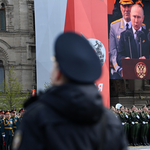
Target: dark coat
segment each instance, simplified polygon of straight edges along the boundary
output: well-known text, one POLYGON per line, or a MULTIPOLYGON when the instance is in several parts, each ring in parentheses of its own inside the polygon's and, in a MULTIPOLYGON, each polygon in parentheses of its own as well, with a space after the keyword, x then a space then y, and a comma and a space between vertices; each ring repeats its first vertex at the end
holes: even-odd
POLYGON ((115 117, 113 113, 103 107, 101 97, 94 84, 88 85, 67 84, 57 87, 53 87, 40 97, 38 101, 28 106, 23 119, 21 123, 20 129, 22 132, 22 138, 19 150, 81 150, 98 150, 101 141, 103 140, 105 149, 103 150, 126 150, 127 143, 124 134, 120 121, 115 117), (106 130, 105 135, 101 135, 102 131, 101 126, 101 118, 104 113, 107 119, 106 130), (102 139, 105 137, 105 140, 102 139))
MULTIPOLYGON (((130 57, 131 59, 130 52, 129 41, 127 40, 125 40, 125 32, 127 31, 125 31, 121 33, 121 35, 118 48, 117 53, 117 61, 120 67, 121 65, 122 67, 122 61, 121 59, 126 57, 130 57)), ((147 30, 142 28, 142 30, 145 34, 145 38, 146 39, 142 40, 142 56, 146 56, 144 57, 149 58, 150 52, 150 42, 148 40, 147 36, 148 32, 147 30)), ((136 58, 138 59, 139 57, 137 51, 136 42, 135 42, 133 33, 132 28, 128 29, 132 32, 132 37, 130 41, 131 43, 132 58, 136 58)))

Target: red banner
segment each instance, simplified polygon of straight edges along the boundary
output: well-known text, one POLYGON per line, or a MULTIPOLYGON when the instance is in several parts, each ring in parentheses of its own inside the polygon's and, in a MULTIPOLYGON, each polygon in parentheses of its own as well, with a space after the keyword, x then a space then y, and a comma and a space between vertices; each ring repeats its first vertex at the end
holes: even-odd
POLYGON ((98 55, 103 65, 102 68, 102 74, 100 78, 96 82, 96 84, 102 96, 104 105, 109 108, 110 106, 109 82, 109 67, 108 46, 108 29, 107 8, 107 0, 68 0, 67 3, 67 9, 66 14, 65 27, 64 31, 74 31, 85 36, 94 47, 94 48, 98 55))

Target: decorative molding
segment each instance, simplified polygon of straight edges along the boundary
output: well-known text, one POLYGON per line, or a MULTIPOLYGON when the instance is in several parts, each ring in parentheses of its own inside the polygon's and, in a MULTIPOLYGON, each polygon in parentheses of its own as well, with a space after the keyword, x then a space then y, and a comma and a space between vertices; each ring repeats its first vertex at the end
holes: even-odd
POLYGON ((34 0, 27 0, 27 3, 34 3, 34 0))
POLYGON ((6 28, 8 28, 5 30, 9 31, 13 31, 14 30, 14 26, 12 24, 12 20, 14 17, 14 6, 12 5, 8 5, 4 8, 6 8, 6 23, 7 21, 6 26, 7 24, 6 28))
POLYGON ((16 51, 22 51, 20 52, 25 51, 26 53, 26 47, 22 47, 18 46, 19 47, 12 47, 10 48, 16 51))
POLYGON ((0 43, 2 43, 9 49, 11 49, 11 46, 3 40, 1 39, 0 38, 0 43))
POLYGON ((2 52, 6 58, 7 60, 5 60, 6 64, 8 64, 9 56, 8 58, 8 53, 2 48, 0 46, 0 52, 2 52))
POLYGON ((30 32, 31 31, 35 30, 34 29, 34 15, 33 17, 34 9, 34 2, 30 0, 27 0, 28 10, 28 18, 29 24, 28 24, 30 32))

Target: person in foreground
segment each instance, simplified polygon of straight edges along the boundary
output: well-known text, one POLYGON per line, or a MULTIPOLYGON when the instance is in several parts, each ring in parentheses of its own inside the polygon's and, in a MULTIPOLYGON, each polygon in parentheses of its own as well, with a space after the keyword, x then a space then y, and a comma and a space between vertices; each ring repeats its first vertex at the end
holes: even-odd
POLYGON ((48 89, 45 93, 39 96, 38 99, 28 106, 26 104, 26 111, 23 119, 21 123, 20 128, 17 132, 14 138, 13 145, 13 150, 111 150, 127 150, 127 142, 124 133, 123 129, 120 122, 114 115, 110 110, 106 109, 103 105, 101 96, 93 82, 100 77, 101 73, 101 66, 100 61, 89 42, 83 37, 75 33, 69 32, 65 32, 58 37, 55 43, 55 52, 53 62, 53 68, 51 76, 52 87, 48 89))

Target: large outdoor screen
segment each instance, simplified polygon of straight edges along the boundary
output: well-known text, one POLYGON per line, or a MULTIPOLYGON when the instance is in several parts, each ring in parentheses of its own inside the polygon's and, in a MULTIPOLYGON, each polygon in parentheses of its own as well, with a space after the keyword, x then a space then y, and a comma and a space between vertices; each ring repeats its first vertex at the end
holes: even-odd
POLYGON ((121 5, 120 7, 119 0, 113 1, 115 0, 108 0, 108 21, 109 53, 109 58, 110 66, 109 64, 110 79, 150 79, 150 32, 149 34, 150 28, 150 16, 149 18, 150 10, 150 1, 143 0, 142 3, 138 3, 142 7, 135 6, 133 5, 139 1, 134 1, 134 3, 132 6, 126 5, 121 5), (131 20, 131 21, 126 27, 126 24, 129 20, 127 14, 131 20), (140 19, 136 20, 136 17, 141 17, 140 19), (135 12, 136 14, 138 16, 135 16, 135 12), (139 30, 138 26, 140 26, 139 30), (126 8, 126 13, 125 11, 126 8), (135 18, 132 17, 134 16, 135 18))

